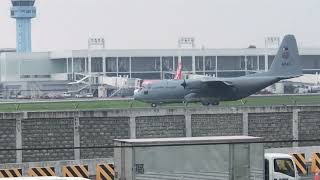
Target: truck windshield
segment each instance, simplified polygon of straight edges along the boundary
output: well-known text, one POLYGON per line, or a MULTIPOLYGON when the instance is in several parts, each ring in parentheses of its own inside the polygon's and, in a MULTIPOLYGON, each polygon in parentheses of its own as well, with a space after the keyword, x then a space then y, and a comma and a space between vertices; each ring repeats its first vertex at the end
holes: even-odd
POLYGON ((293 177, 295 177, 295 171, 293 163, 291 160, 292 159, 286 158, 283 158, 279 159, 275 159, 274 162, 274 171, 277 172, 293 177))

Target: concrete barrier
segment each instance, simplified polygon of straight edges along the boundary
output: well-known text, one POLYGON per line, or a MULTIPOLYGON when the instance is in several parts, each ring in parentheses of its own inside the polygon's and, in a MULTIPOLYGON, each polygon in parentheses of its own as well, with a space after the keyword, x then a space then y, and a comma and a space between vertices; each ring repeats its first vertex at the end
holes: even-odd
POLYGON ((35 167, 53 167, 55 170, 55 174, 58 176, 63 176, 62 167, 66 166, 79 165, 86 165, 88 166, 88 170, 89 176, 95 176, 96 172, 96 165, 99 164, 109 164, 113 163, 113 159, 111 158, 103 158, 99 159, 91 159, 75 160, 65 161, 67 160, 61 161, 48 161, 36 162, 16 163, 0 164, 0 169, 21 169, 22 171, 22 176, 29 176, 28 172, 30 168, 35 167))

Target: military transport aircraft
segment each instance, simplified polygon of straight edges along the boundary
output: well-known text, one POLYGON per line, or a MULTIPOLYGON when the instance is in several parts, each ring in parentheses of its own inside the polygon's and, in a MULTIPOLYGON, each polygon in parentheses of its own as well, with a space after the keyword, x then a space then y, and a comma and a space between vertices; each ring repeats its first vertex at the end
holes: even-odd
POLYGON ((283 79, 287 79, 303 75, 302 74, 302 69, 296 41, 294 35, 286 35, 283 40, 274 59, 269 71, 239 77, 227 78, 208 78, 192 80, 162 80, 160 81, 135 90, 134 95, 135 100, 151 103, 152 108, 163 103, 172 103, 183 102, 187 103, 192 102, 200 102, 204 105, 218 105, 220 101, 231 101, 238 100, 251 95, 283 79))

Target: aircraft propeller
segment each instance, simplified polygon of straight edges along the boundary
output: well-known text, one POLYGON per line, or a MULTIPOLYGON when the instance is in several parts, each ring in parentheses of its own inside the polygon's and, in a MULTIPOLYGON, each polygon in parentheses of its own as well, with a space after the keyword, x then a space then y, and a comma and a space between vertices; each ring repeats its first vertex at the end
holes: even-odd
POLYGON ((185 89, 187 85, 185 80, 184 78, 184 82, 180 85, 183 86, 184 90, 185 89))

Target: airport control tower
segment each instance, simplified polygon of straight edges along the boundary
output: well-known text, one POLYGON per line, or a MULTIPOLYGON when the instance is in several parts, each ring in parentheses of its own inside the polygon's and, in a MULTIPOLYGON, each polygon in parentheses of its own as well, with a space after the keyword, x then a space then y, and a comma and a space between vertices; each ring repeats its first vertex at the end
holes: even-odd
POLYGON ((11 17, 16 19, 16 48, 17 52, 31 52, 31 18, 37 17, 36 16, 36 9, 34 6, 35 0, 11 0, 12 2, 13 7, 11 9, 11 17))

